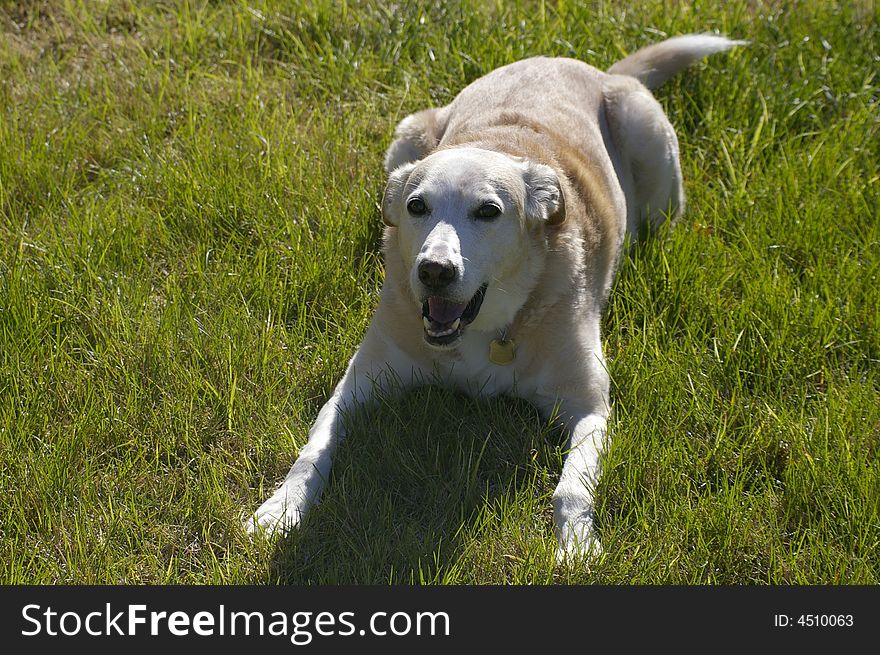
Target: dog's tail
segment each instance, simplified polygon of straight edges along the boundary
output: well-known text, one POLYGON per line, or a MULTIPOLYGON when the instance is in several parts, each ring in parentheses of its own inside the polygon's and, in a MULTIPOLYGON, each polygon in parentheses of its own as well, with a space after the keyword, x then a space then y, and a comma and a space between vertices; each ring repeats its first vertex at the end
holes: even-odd
POLYGON ((707 34, 692 34, 675 37, 643 48, 612 65, 607 72, 613 74, 626 75, 637 79, 650 89, 657 88, 680 71, 703 57, 728 50, 739 45, 746 45, 748 41, 732 40, 725 37, 707 34))

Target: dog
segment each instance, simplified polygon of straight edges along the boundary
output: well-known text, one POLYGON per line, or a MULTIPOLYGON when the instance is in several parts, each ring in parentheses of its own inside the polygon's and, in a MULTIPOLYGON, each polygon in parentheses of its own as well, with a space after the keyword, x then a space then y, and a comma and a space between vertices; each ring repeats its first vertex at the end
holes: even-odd
POLYGON ((330 474, 332 457, 344 435, 343 414, 369 403, 377 390, 392 393, 432 380, 480 396, 511 394, 531 402, 544 417, 561 425, 567 440, 566 457, 552 500, 560 560, 602 552, 594 527, 594 494, 599 477, 610 408, 609 381, 599 327, 626 239, 680 215, 685 204, 676 133, 650 90, 701 58, 746 43, 721 36, 691 33, 636 50, 604 72, 575 59, 534 57, 500 67, 465 87, 449 105, 417 112, 400 121, 384 161, 388 179, 381 205, 385 275, 379 304, 363 341, 331 397, 320 410, 307 441, 282 484, 247 521, 248 531, 271 533, 293 529, 319 499, 330 474))

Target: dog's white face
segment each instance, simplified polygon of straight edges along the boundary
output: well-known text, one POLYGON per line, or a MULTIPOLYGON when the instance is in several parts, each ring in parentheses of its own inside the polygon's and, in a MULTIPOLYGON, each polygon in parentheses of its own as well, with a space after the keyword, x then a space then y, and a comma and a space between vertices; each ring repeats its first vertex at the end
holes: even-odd
POLYGON ((436 348, 454 348, 466 330, 498 331, 510 324, 535 284, 543 266, 545 224, 559 224, 564 216, 564 204, 558 178, 551 167, 476 148, 452 148, 435 152, 419 162, 405 164, 391 173, 383 202, 384 222, 396 228, 396 245, 409 273, 409 287, 415 302, 414 311, 422 311, 425 342, 436 348))

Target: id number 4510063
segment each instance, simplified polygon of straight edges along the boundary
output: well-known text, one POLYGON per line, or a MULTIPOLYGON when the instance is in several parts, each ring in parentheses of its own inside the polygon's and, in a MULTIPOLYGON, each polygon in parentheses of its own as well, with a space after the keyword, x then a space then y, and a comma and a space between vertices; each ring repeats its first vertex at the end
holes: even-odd
POLYGON ((800 627, 804 628, 815 627, 852 627, 854 624, 854 617, 850 614, 801 614, 796 616, 784 614, 775 614, 773 623, 774 627, 800 627))

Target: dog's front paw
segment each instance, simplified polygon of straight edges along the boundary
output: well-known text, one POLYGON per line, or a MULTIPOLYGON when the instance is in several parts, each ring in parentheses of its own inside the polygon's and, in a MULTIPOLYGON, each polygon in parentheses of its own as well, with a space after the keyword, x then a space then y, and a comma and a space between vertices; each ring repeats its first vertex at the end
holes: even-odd
POLYGON ((291 500, 282 488, 262 504, 245 523, 245 529, 250 535, 262 534, 268 537, 285 534, 297 527, 301 520, 303 512, 298 503, 291 500))
POLYGON ((574 494, 562 492, 558 489, 553 498, 554 516, 557 530, 558 544, 556 558, 558 564, 592 562, 598 559, 602 552, 601 546, 594 530, 594 513, 590 496, 583 494, 574 494))
POLYGON ((585 515, 565 522, 559 529, 556 557, 557 563, 562 565, 575 563, 588 564, 596 561, 602 553, 601 545, 593 530, 592 515, 585 515))

